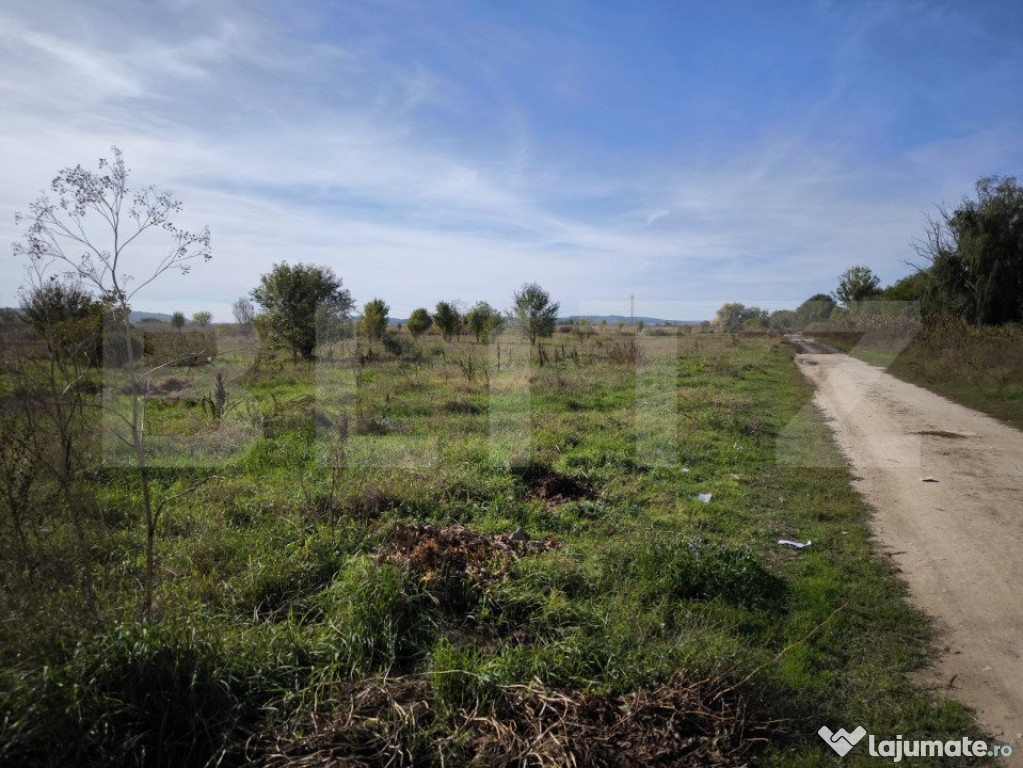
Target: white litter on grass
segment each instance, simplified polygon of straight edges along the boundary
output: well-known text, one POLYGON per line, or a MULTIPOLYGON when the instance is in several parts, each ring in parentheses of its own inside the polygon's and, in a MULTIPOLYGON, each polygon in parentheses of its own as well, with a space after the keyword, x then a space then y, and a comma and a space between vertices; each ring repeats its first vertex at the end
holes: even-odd
POLYGON ((740 444, 739 443, 735 443, 733 447, 735 451, 740 452, 744 451, 744 447, 740 444))
POLYGON ((702 493, 697 495, 697 499, 704 503, 709 503, 712 499, 712 493, 702 493))
POLYGON ((688 467, 683 467, 681 470, 682 473, 690 473, 691 471, 692 470, 688 467))
POLYGON ((921 478, 921 481, 927 483, 937 483, 938 481, 934 478, 930 476, 925 477, 921 478))
POLYGON ((778 542, 779 545, 788 546, 799 549, 803 549, 812 545, 812 541, 808 540, 807 542, 803 543, 791 540, 785 539, 780 539, 778 542))

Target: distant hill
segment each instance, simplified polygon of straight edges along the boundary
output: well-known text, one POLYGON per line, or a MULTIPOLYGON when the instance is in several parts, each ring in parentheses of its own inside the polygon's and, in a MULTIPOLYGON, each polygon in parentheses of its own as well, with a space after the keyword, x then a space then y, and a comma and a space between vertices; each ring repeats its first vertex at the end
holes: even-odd
MULTIPOLYGON (((172 317, 170 314, 148 312, 132 311, 130 315, 130 320, 133 324, 145 320, 157 320, 169 323, 172 317)), ((0 313, 6 313, 13 312, 19 315, 23 314, 19 308, 9 308, 5 307, 0 309, 0 313)))
POLYGON ((158 320, 164 322, 170 322, 173 316, 169 314, 137 311, 132 311, 130 315, 130 322, 135 323, 145 320, 158 320))
POLYGON ((622 323, 629 325, 635 325, 641 321, 647 326, 669 325, 673 326, 694 325, 700 325, 700 320, 667 320, 644 316, 630 317, 618 315, 607 315, 603 316, 593 315, 580 316, 574 315, 558 319, 557 323, 577 322, 585 320, 593 324, 598 324, 605 320, 608 325, 615 325, 622 323))

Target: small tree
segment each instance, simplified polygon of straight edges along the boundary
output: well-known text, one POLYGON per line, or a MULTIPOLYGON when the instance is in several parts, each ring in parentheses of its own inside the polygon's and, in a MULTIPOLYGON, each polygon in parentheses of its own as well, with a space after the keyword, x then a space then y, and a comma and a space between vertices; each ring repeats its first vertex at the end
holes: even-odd
POLYGON ((796 321, 799 325, 807 325, 829 319, 837 306, 834 298, 827 294, 819 293, 812 296, 800 305, 795 311, 796 321))
POLYGON ((407 327, 409 331, 414 338, 418 338, 429 330, 433 323, 433 320, 426 308, 417 308, 411 314, 408 320, 407 327))
POLYGON ((750 329, 767 329, 769 322, 769 313, 765 310, 755 306, 747 308, 747 316, 744 323, 744 327, 750 329))
POLYGON ((386 327, 390 308, 381 298, 376 298, 366 303, 363 309, 362 330, 370 340, 379 340, 384 334, 386 327))
POLYGON ((789 310, 777 310, 769 315, 769 328, 774 331, 779 332, 787 332, 795 326, 796 322, 796 312, 789 310))
POLYGON ((185 315, 181 312, 173 312, 171 319, 171 324, 176 330, 181 331, 186 322, 185 315))
POLYGON ((97 301, 74 280, 62 280, 54 278, 45 281, 37 287, 21 294, 21 317, 42 335, 51 354, 81 354, 90 365, 98 364, 101 358, 102 322, 102 304, 97 301))
POLYGON ((236 322, 243 335, 248 336, 252 333, 256 314, 255 309, 251 301, 245 297, 241 297, 232 305, 232 312, 236 322))
POLYGON ((861 302, 878 296, 881 292, 881 280, 866 266, 855 266, 843 273, 836 291, 836 296, 841 304, 847 308, 853 308, 861 302))
POLYGON ((480 301, 466 314, 466 324, 478 342, 489 341, 490 337, 500 329, 503 324, 504 319, 500 312, 492 307, 485 301, 480 301))
POLYGON ((251 292, 251 296, 265 311, 260 317, 259 330, 269 345, 291 349, 293 360, 297 361, 299 356, 311 359, 317 342, 318 330, 323 335, 335 336, 355 304, 348 290, 342 288, 341 279, 328 267, 300 264, 292 266, 282 262, 262 277, 260 286, 251 292))
MULTIPOLYGON (((129 430, 126 441, 132 449, 138 474, 146 529, 146 570, 142 613, 147 619, 151 614, 155 576, 155 535, 160 516, 166 504, 181 493, 158 500, 148 465, 144 378, 150 373, 139 369, 130 320, 130 303, 137 293, 168 271, 189 272, 193 261, 211 259, 210 231, 191 232, 178 228, 170 218, 181 210, 181 203, 170 193, 153 188, 131 189, 128 185, 129 172, 119 148, 112 147, 114 160, 99 159, 99 172, 88 171, 79 166, 61 170, 51 183, 56 202, 43 195, 30 205, 28 215, 17 214, 16 223, 28 222, 28 229, 23 242, 14 244, 15 256, 26 256, 39 287, 54 264, 70 272, 77 280, 94 288, 104 303, 107 317, 123 328, 131 410, 127 415, 117 413, 129 430), (128 270, 129 247, 148 235, 159 235, 170 243, 146 266, 136 262, 131 272, 144 275, 138 282, 128 270)), ((79 388, 68 385, 58 392, 59 385, 72 383, 49 379, 56 398, 51 401, 54 415, 61 419, 61 402, 79 388)), ((75 497, 75 477, 62 478, 67 506, 74 509, 82 505, 75 497)), ((104 347, 104 355, 115 352, 104 347)))
POLYGON ((433 322, 441 332, 444 339, 449 341, 460 332, 462 320, 459 313, 453 304, 449 302, 442 301, 437 303, 435 311, 433 315, 433 322))
POLYGON ((54 278, 46 281, 38 287, 23 295, 21 305, 22 317, 39 332, 44 334, 60 324, 87 319, 94 314, 98 304, 88 292, 84 290, 78 282, 61 280, 54 278))
POLYGON ((553 336, 557 315, 560 305, 556 302, 552 302, 548 293, 538 283, 526 283, 513 296, 514 316, 519 327, 524 336, 529 339, 531 345, 536 343, 538 339, 553 336))
POLYGON ((744 304, 735 302, 722 305, 718 310, 715 321, 724 332, 729 333, 735 333, 741 331, 751 319, 753 316, 753 308, 746 307, 744 304))
POLYGON ((192 322, 198 326, 204 328, 208 326, 212 319, 212 313, 205 311, 198 311, 192 315, 192 322))

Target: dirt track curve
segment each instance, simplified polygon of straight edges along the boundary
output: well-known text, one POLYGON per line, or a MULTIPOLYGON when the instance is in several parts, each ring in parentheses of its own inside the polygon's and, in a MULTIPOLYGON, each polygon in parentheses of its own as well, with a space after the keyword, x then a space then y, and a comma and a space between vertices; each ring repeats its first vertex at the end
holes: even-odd
POLYGON ((1023 456, 1023 432, 890 375, 880 369, 799 336, 789 338, 797 349, 796 361, 816 389, 815 401, 827 416, 855 477, 854 485, 876 511, 872 528, 880 546, 892 557, 909 586, 913 600, 937 620, 945 651, 927 681, 976 709, 982 725, 1001 742, 1013 745, 1013 765, 1023 751, 1023 456))

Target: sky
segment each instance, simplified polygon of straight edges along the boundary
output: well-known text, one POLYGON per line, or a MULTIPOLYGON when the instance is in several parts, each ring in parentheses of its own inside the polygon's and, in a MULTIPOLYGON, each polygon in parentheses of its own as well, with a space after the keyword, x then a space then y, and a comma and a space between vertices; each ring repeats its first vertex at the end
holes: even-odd
MULTIPOLYGON (((217 321, 231 321, 231 308, 276 262, 327 264, 360 303, 381 296, 397 318, 443 299, 508 307, 514 290, 527 280, 541 283, 568 314, 627 313, 633 295, 636 314, 682 320, 708 318, 726 300, 778 309, 834 289, 845 268, 866 264, 888 284, 911 271, 912 246, 937 204, 961 201, 981 176, 1023 174, 1023 3, 1009 2, 578 2, 574 0, 497 2, 286 2, 193 0, 8 0, 0 8, 0 232, 8 243, 24 233, 13 221, 65 166, 95 167, 114 144, 122 149, 135 185, 172 190, 183 204, 178 224, 212 232, 213 259, 184 275, 166 274, 137 295, 135 308, 157 312, 210 310, 217 321)), ((0 305, 16 305, 25 265, 11 254, 0 260, 0 305)), ((142 241, 131 257, 132 274, 143 275, 157 241, 142 241)))

